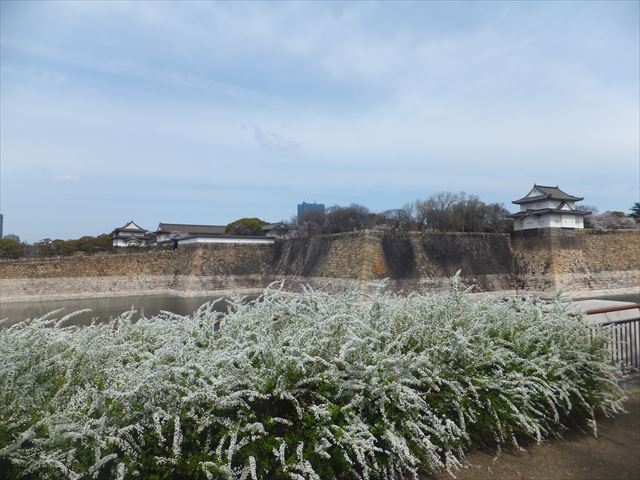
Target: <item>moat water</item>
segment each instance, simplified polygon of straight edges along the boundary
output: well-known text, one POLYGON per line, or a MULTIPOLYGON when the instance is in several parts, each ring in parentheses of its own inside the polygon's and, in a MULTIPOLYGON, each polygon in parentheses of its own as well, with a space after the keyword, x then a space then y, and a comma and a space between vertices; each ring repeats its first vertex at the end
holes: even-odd
MULTIPOLYGON (((85 309, 91 309, 91 312, 85 312, 70 320, 68 324, 73 325, 89 325, 94 319, 105 322, 133 308, 136 312, 133 319, 139 319, 143 313, 147 317, 156 315, 161 311, 167 311, 182 315, 193 314, 202 304, 215 300, 220 296, 207 296, 185 297, 170 295, 146 295, 144 296, 134 296, 106 298, 67 299, 53 300, 0 303, 0 319, 6 319, 1 325, 5 327, 27 319, 38 318, 54 310, 64 308, 63 312, 57 314, 55 318, 60 318, 69 313, 85 309)), ((216 306, 216 311, 226 311, 226 302, 219 302, 216 306)))
MULTIPOLYGON (((40 317, 54 310, 64 308, 63 312, 56 314, 57 319, 69 313, 85 309, 91 309, 91 311, 83 313, 69 321, 69 325, 89 325, 94 319, 104 322, 129 310, 134 309, 136 313, 133 318, 138 319, 143 314, 148 317, 156 315, 161 311, 167 311, 182 315, 188 315, 194 312, 203 304, 210 301, 216 300, 220 296, 205 296, 185 297, 169 295, 149 295, 145 296, 136 296, 104 298, 70 299, 0 303, 0 320, 5 319, 1 326, 6 327, 21 321, 40 317)), ((601 296, 597 299, 622 301, 640 303, 640 291, 636 294, 601 296)), ((216 311, 225 311, 228 305, 223 301, 216 305, 216 311)))

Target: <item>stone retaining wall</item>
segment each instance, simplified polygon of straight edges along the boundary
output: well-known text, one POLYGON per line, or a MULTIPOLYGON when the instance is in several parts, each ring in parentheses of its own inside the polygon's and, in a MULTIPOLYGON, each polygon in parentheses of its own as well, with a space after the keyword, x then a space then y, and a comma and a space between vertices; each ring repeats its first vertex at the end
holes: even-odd
POLYGON ((574 230, 548 229, 517 232, 512 237, 518 281, 523 289, 553 292, 558 290, 573 291, 607 290, 635 288, 640 291, 640 230, 630 230, 602 232, 590 230, 574 230))
POLYGON ((577 291, 631 289, 640 285, 640 231, 599 232, 551 229, 519 232, 514 234, 422 233, 397 234, 371 231, 278 241, 273 245, 214 244, 203 247, 185 247, 176 252, 172 251, 0 261, 0 299, 7 301, 34 298, 133 295, 148 293, 171 293, 194 294, 198 292, 253 290, 262 288, 271 282, 285 280, 287 290, 298 290, 303 283, 327 290, 340 290, 353 285, 369 285, 384 278, 390 278, 389 287, 399 290, 437 290, 449 287, 450 278, 460 269, 464 283, 474 284, 479 291, 522 290, 550 293, 560 290, 577 291))

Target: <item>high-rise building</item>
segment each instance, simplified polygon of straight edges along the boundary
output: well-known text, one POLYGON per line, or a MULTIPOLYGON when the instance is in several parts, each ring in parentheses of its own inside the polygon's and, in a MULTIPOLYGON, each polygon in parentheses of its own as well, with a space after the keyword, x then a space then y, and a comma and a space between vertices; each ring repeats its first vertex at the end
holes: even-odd
POLYGON ((297 223, 300 224, 303 220, 304 216, 309 214, 313 212, 319 212, 323 214, 325 210, 325 205, 317 203, 308 203, 303 201, 302 203, 297 205, 297 223))

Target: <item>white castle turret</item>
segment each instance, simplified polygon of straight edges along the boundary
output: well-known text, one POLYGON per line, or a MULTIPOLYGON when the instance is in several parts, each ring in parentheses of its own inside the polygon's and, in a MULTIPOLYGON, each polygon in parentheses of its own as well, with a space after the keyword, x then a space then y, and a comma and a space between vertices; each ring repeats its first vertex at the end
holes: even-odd
POLYGON ((520 211, 508 216, 514 219, 514 231, 520 230, 546 228, 563 228, 580 229, 584 228, 584 217, 591 212, 577 209, 575 203, 584 199, 570 195, 564 192, 556 186, 544 186, 535 184, 530 192, 524 197, 511 203, 520 205, 520 211))

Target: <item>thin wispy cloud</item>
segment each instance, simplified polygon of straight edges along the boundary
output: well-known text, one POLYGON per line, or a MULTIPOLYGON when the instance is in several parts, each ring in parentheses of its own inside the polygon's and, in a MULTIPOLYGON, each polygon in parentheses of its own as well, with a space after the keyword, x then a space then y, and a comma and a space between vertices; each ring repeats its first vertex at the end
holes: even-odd
POLYGON ((249 122, 243 126, 243 128, 251 131, 254 139, 256 143, 267 150, 281 154, 283 154, 288 157, 299 158, 304 154, 304 149, 299 143, 285 136, 284 134, 272 132, 264 130, 252 122, 249 122))
MULTIPOLYGON (((196 94, 204 93, 236 100, 249 101, 268 104, 274 100, 253 90, 220 81, 190 72, 148 65, 131 59, 126 60, 114 57, 90 55, 85 53, 70 53, 54 49, 49 46, 36 46, 7 41, 2 43, 3 48, 14 52, 21 56, 33 57, 45 62, 52 62, 59 65, 63 68, 72 68, 95 73, 118 76, 124 80, 143 82, 150 84, 162 85, 173 88, 189 90, 196 94)), ((18 66, 8 64, 5 73, 8 77, 20 74, 29 73, 32 79, 48 80, 64 83, 68 81, 66 77, 59 73, 52 74, 34 69, 27 73, 18 66)))

